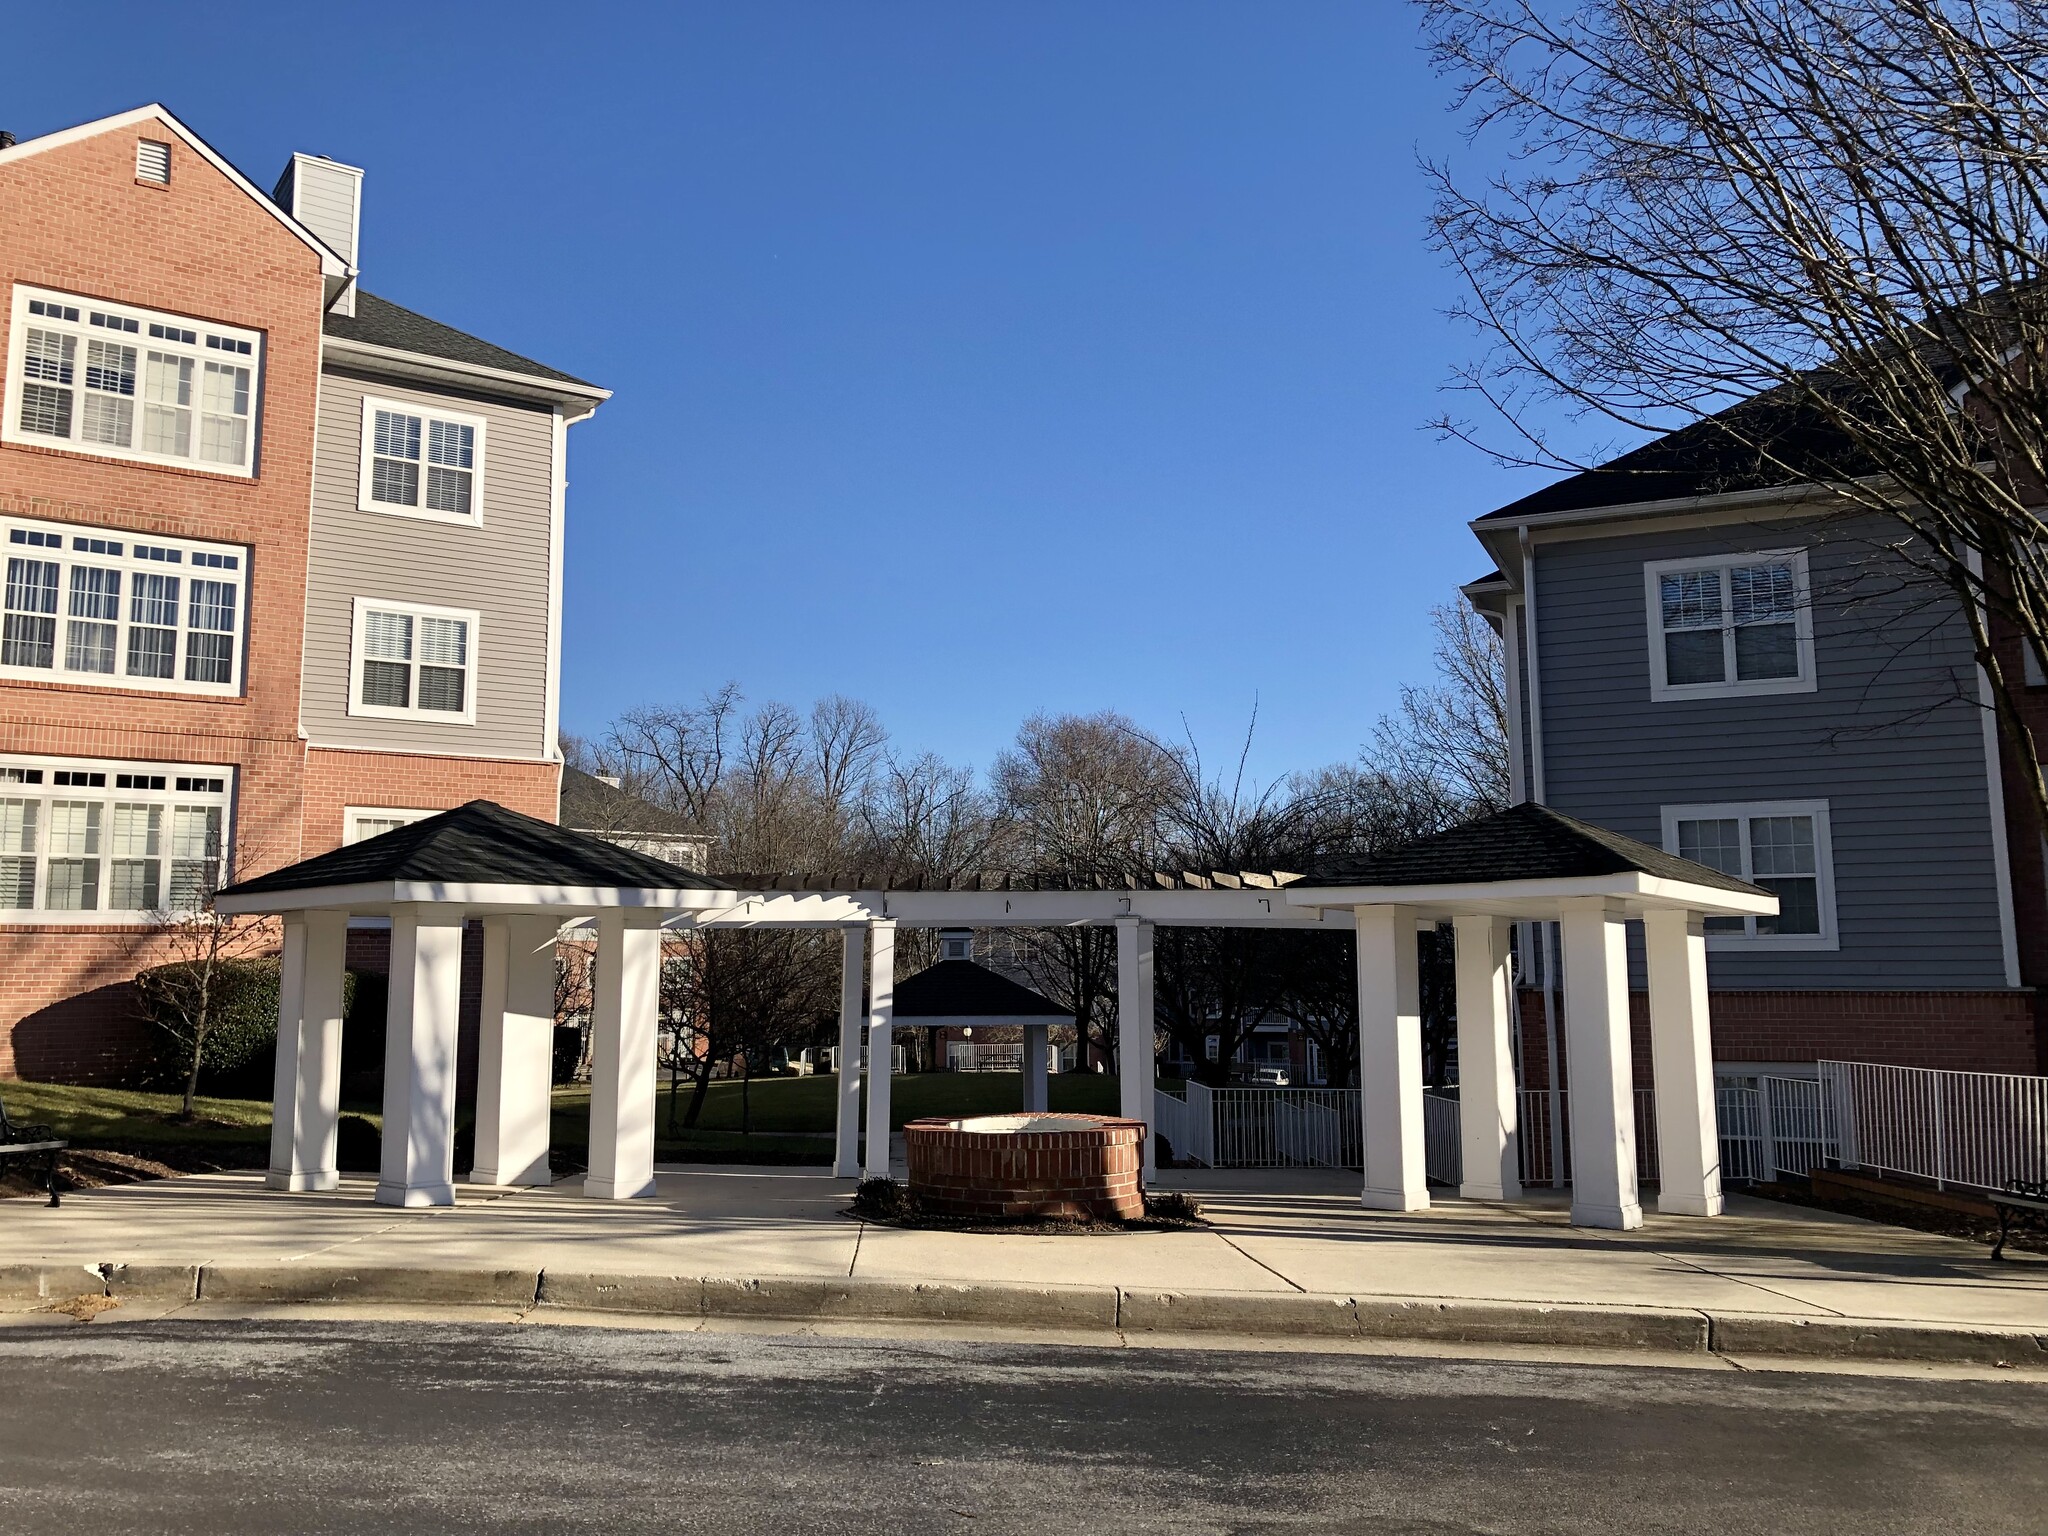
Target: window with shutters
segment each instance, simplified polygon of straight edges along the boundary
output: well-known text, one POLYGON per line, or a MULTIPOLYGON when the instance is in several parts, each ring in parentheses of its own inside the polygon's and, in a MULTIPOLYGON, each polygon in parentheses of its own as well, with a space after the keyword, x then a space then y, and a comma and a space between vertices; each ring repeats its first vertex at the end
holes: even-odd
POLYGON ((0 922, 75 923, 154 919, 166 913, 199 910, 227 877, 227 838, 233 769, 221 766, 150 764, 0 755, 0 922))
POLYGON ((14 518, 0 518, 0 557, 5 567, 4 595, 0 595, 0 676, 210 695, 239 694, 248 552, 242 548, 14 518))
POLYGON ((1812 691, 1816 686, 1806 552, 1781 551, 1650 563, 1644 566, 1653 700, 1812 691))
POLYGON ((1704 920, 1710 944, 1807 950, 1839 948, 1832 877, 1831 834, 1827 801, 1666 806, 1662 812, 1665 849, 1765 888, 1779 897, 1780 911, 1775 917, 1717 917, 1704 920))
POLYGON ((478 615, 472 611, 435 608, 400 602, 360 598, 355 601, 349 713, 353 715, 473 724, 478 615))
POLYGON ((262 337, 255 331, 16 285, 14 292, 4 421, 0 421, 0 438, 10 442, 62 447, 106 457, 171 464, 246 477, 254 473, 262 337))
POLYGON ((486 420, 419 404, 365 397, 363 405, 359 508, 456 523, 480 524, 486 420))

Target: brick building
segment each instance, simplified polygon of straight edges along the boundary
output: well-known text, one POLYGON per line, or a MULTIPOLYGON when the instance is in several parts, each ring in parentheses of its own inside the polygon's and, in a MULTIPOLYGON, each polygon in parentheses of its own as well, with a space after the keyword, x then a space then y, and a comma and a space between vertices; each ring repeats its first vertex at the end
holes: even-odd
POLYGON ((363 172, 324 158, 293 154, 268 195, 160 106, 152 106, 16 144, 0 135, 0 352, 6 367, 0 434, 0 536, 7 570, 0 622, 0 1075, 89 1080, 119 1076, 140 1040, 125 982, 163 954, 162 915, 196 905, 220 879, 248 876, 479 796, 552 819, 557 809, 561 572, 567 427, 594 411, 607 392, 360 290, 363 172))

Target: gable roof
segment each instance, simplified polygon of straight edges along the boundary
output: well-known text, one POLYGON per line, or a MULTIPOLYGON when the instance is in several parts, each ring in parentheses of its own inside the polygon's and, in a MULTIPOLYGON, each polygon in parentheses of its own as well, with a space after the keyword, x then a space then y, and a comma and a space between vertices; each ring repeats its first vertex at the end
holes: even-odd
POLYGON ((354 316, 329 311, 324 318, 324 334, 342 341, 445 360, 476 368, 574 386, 580 391, 601 395, 607 393, 598 386, 427 317, 359 288, 354 316))
POLYGON ((1333 859, 1308 878, 1316 886, 1443 886, 1507 881, 1554 880, 1636 873, 1659 879, 1751 895, 1773 894, 1738 878, 1531 801, 1375 855, 1333 859))
POLYGON ((732 889, 726 882, 687 870, 605 840, 530 817, 483 799, 225 888, 218 895, 230 898, 392 882, 647 890, 732 889))
POLYGON ((321 257, 323 275, 342 278, 354 275, 357 269, 246 178, 235 166, 161 104, 154 103, 26 140, 0 150, 0 166, 116 130, 156 119, 321 257))
POLYGON ((658 836, 702 836, 709 842, 708 835, 697 831, 685 816, 654 804, 596 776, 565 764, 562 770, 560 793, 560 824, 571 829, 599 833, 644 834, 658 836))
POLYGON ((1875 467, 1849 439, 1784 384, 1620 455, 1606 463, 1565 478, 1480 517, 1477 523, 1514 522, 1544 514, 1808 484, 1868 473, 1875 467), (1751 442, 1763 443, 1792 473, 1767 459, 1751 442))
POLYGON ((941 961, 895 984, 894 1016, 898 1021, 949 1018, 1022 1018, 1071 1019, 1071 1014, 1037 992, 969 959, 941 961))

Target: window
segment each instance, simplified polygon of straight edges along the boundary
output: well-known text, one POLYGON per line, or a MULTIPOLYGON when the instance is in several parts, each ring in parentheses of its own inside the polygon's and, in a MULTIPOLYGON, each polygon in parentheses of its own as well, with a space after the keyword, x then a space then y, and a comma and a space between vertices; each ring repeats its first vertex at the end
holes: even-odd
POLYGON ((1826 801, 1664 807, 1662 815, 1665 849, 1758 885, 1779 896, 1780 912, 1776 917, 1716 917, 1705 920, 1710 940, 1781 949, 1838 949, 1834 904, 1829 814, 1826 801))
POLYGON ((108 914, 129 916, 199 909, 225 878, 230 769, 0 757, 0 921, 105 921, 108 914))
POLYGON ((480 523, 481 487, 486 422, 481 418, 410 403, 364 397, 359 505, 362 510, 393 512, 445 521, 480 523))
POLYGON ((345 845, 357 843, 438 814, 437 811, 421 809, 347 807, 344 813, 343 841, 345 845))
POLYGON ((0 557, 5 563, 4 594, 0 594, 0 677, 35 678, 216 695, 238 692, 247 556, 246 549, 154 539, 144 543, 122 534, 0 517, 0 557))
POLYGON ((1803 550, 1652 563, 1645 566, 1651 657, 1652 698, 1662 700, 1701 696, 1811 691, 1815 685, 1807 559, 1803 550))
POLYGON ((469 724, 474 722, 473 675, 478 617, 476 613, 358 598, 355 607, 350 713, 354 715, 411 718, 469 724))
POLYGON ((146 139, 137 142, 135 174, 137 181, 165 185, 170 182, 171 153, 170 144, 146 139))
POLYGON ((242 476, 254 474, 255 408, 262 340, 254 331, 173 317, 130 306, 104 306, 17 285, 14 294, 6 410, 0 433, 9 442, 63 446, 104 456, 156 463, 171 463, 242 476))

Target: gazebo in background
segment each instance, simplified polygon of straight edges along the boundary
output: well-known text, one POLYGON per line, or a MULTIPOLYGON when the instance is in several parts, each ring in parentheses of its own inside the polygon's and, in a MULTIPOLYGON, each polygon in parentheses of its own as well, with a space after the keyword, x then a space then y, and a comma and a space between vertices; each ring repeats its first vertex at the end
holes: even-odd
POLYGON ((1074 1025, 1074 1017, 1041 994, 971 959, 971 929, 940 930, 941 959, 930 967, 895 983, 894 1018, 899 1027, 921 1027, 932 1031, 935 1055, 939 1030, 1021 1029, 1023 1039, 1021 1065, 1022 1084, 1021 1109, 1029 1113, 1047 1110, 1050 1027, 1055 1024, 1074 1025))

